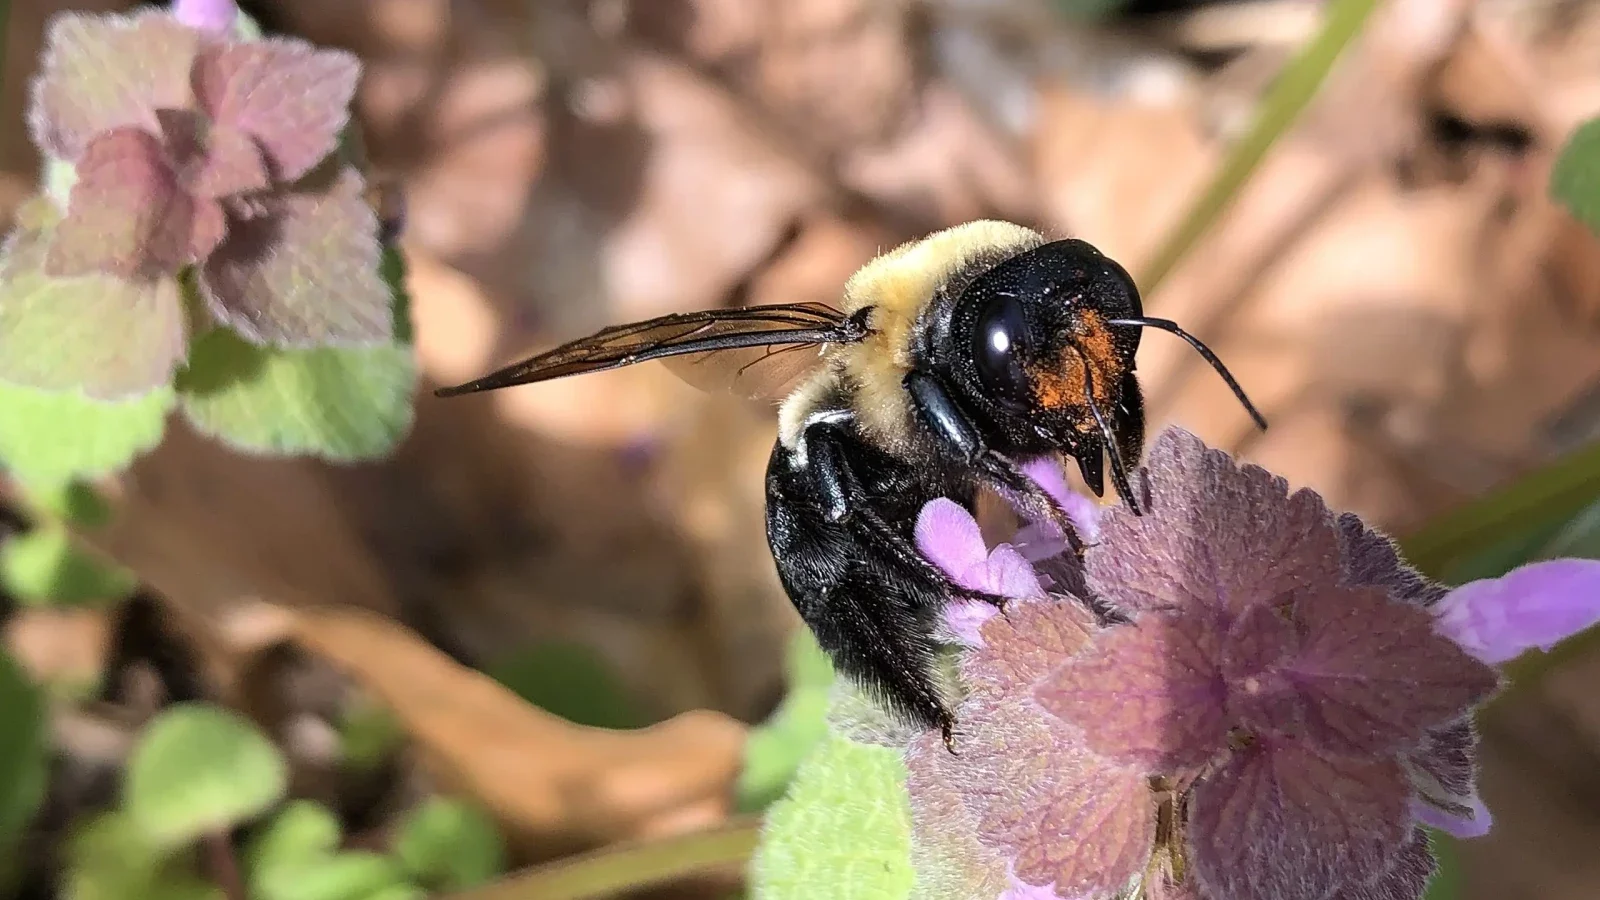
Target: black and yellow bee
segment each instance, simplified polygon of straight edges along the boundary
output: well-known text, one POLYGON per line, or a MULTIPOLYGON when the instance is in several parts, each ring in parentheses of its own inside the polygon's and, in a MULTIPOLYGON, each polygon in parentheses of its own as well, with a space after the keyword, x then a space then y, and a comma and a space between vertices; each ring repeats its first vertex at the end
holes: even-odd
POLYGON ((981 488, 993 491, 1033 518, 1067 522, 1056 502, 1021 471, 1029 460, 1057 453, 1074 458, 1089 488, 1101 496, 1107 459, 1118 495, 1138 513, 1127 475, 1141 456, 1146 420, 1134 361, 1143 328, 1159 328, 1185 339, 1220 373, 1261 428, 1266 423, 1222 364, 1203 344, 1170 321, 1143 316, 1140 295, 1125 269, 1082 240, 1048 241, 1030 228, 980 220, 939 232, 875 258, 846 283, 840 308, 814 303, 737 308, 667 316, 598 332, 438 394, 448 396, 526 384, 661 359, 692 383, 780 401, 778 434, 766 476, 768 540, 781 581, 799 613, 838 668, 895 713, 920 726, 941 729, 949 746, 955 720, 931 672, 938 614, 952 596, 1004 601, 960 588, 917 551, 911 534, 921 508, 934 497, 949 497, 972 509, 981 488))

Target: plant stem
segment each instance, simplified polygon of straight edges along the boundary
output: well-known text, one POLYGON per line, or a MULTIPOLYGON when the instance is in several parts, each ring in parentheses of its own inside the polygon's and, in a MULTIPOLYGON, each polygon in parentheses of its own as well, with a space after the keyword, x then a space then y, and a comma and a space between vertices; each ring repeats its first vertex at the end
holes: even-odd
POLYGON ((582 856, 561 860, 514 875, 488 886, 449 896, 448 900, 592 900, 714 868, 744 864, 755 850, 759 839, 759 821, 748 818, 734 820, 714 830, 644 842, 614 845, 582 856))
POLYGON ((1143 295, 1150 296, 1194 245, 1231 205, 1271 147, 1292 125, 1315 96, 1324 79, 1350 42, 1361 32, 1378 0, 1333 0, 1327 5, 1322 29, 1298 57, 1285 66, 1256 109, 1251 130, 1231 148, 1216 177, 1170 235, 1137 280, 1143 295))
POLYGON ((222 891, 227 900, 247 900, 247 893, 230 836, 225 830, 208 834, 202 838, 202 845, 205 855, 210 876, 222 891))

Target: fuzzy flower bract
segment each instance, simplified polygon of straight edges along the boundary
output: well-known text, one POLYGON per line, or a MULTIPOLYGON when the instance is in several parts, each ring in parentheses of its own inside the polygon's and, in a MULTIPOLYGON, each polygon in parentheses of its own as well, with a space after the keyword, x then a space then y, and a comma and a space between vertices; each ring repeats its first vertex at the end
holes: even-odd
MULTIPOLYGON (((1488 830, 1488 813, 1476 796, 1474 709, 1494 693, 1500 680, 1491 666, 1530 646, 1545 646, 1600 618, 1600 564, 1563 559, 1448 592, 1403 564, 1390 540, 1257 466, 1242 465, 1178 428, 1160 435, 1134 480, 1147 514, 1069 507, 1087 547, 1080 559, 1030 524, 1008 545, 987 549, 966 511, 945 500, 928 505, 917 529, 919 549, 961 583, 1018 598, 1004 612, 953 605, 951 629, 964 644, 956 756, 946 752, 935 734, 916 737, 907 755, 915 834, 925 853, 964 856, 941 867, 968 870, 967 886, 983 885, 984 896, 1101 898, 1139 888, 1144 896, 1224 900, 1416 900, 1435 867, 1422 824, 1473 837, 1488 830), (1027 544, 1053 549, 1057 555, 1022 554, 1027 544)), ((1066 489, 1037 470, 1033 477, 1054 493, 1066 489)))

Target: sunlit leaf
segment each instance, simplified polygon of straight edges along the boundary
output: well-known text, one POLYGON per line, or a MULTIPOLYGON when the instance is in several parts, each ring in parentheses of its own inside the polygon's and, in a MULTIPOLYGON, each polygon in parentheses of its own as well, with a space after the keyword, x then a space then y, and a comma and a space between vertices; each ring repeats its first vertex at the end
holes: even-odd
POLYGON ((274 867, 266 872, 254 883, 253 900, 365 900, 379 892, 409 886, 400 864, 388 856, 364 851, 346 851, 329 856, 307 860, 299 864, 274 867))
POLYGON ((493 820, 477 807, 458 799, 435 797, 426 801, 407 815, 399 825, 392 850, 416 882, 438 890, 464 890, 489 881, 504 871, 505 859, 504 842, 493 820))
POLYGON ((76 477, 90 477, 116 472, 159 443, 164 431, 166 416, 175 399, 171 388, 162 388, 140 397, 116 402, 104 402, 69 393, 52 393, 0 383, 0 464, 14 477, 31 488, 46 489, 59 486, 76 477))
POLYGON ((71 605, 120 600, 133 591, 138 582, 133 574, 77 546, 63 525, 44 523, 27 533, 13 537, 0 545, 0 584, 20 600, 26 603, 71 605))
POLYGON ((146 727, 130 757, 125 786, 125 809, 132 820, 159 846, 180 846, 211 832, 226 829, 259 815, 281 799, 287 787, 287 764, 277 748, 245 718, 220 707, 185 703, 167 709, 146 727))
POLYGON ((1595 119, 1579 127, 1562 150, 1551 173, 1550 191, 1552 195, 1588 226, 1590 230, 1600 234, 1600 119, 1595 119))
POLYGON ((322 804, 308 800, 296 800, 286 804, 253 838, 244 853, 245 866, 253 892, 260 893, 258 882, 276 869, 301 865, 332 855, 341 840, 341 828, 338 818, 322 804))
POLYGON ((761 900, 811 900, 818 897, 847 897, 856 900, 904 900, 912 889, 910 810, 905 787, 906 771, 900 749, 859 744, 832 734, 802 764, 787 797, 775 804, 767 815, 762 841, 751 867, 752 896, 761 900))
POLYGON ((827 733, 827 713, 834 673, 830 662, 807 629, 798 629, 791 639, 787 656, 788 694, 769 719, 751 732, 746 744, 743 767, 737 788, 739 808, 749 811, 763 809, 781 797, 803 760, 827 733))
POLYGON ((21 668, 8 654, 0 650, 0 890, 14 872, 7 860, 13 860, 13 852, 43 798, 47 779, 47 754, 45 709, 42 697, 21 668))

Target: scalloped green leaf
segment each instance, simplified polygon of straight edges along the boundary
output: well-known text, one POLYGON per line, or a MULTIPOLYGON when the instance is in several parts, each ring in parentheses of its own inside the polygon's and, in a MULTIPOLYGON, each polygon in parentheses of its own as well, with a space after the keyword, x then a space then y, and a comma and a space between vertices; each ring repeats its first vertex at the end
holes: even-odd
POLYGON ((194 339, 187 368, 178 374, 177 385, 185 416, 201 431, 243 451, 268 455, 312 455, 335 461, 352 461, 385 457, 411 428, 417 365, 410 345, 409 300, 404 289, 405 268, 399 252, 390 247, 380 263, 380 273, 393 294, 395 342, 372 347, 295 350, 267 348, 252 344, 225 328, 216 328, 194 339))
POLYGON ((914 874, 911 865, 911 816, 905 784, 907 774, 900 749, 859 744, 831 733, 801 765, 787 796, 772 807, 765 822, 761 844, 751 864, 751 893, 758 900, 809 900, 816 897, 839 897, 854 900, 905 900, 913 890, 914 874))
POLYGON ((1600 118, 1588 122, 1578 128, 1563 148, 1552 171, 1550 183, 1550 194, 1566 207, 1593 232, 1600 235, 1600 118))
POLYGON ((137 457, 158 445, 164 432, 166 417, 174 402, 174 392, 165 387, 143 396, 116 402, 95 401, 77 393, 51 393, 0 383, 0 465, 31 489, 54 489, 74 478, 100 476, 122 470, 137 457))
POLYGON ((834 677, 832 665, 808 629, 798 629, 791 638, 787 651, 788 694, 764 724, 751 731, 745 746, 743 766, 736 788, 736 800, 741 811, 756 811, 766 808, 781 797, 804 759, 827 733, 827 714, 834 677))
POLYGON ((411 887, 400 864, 388 856, 366 851, 346 851, 325 857, 312 859, 296 865, 285 865, 272 868, 253 884, 252 900, 366 900, 376 894, 411 887))
POLYGON ((182 846, 205 834, 234 826, 261 814, 282 799, 287 789, 287 764, 278 749, 245 718, 227 709, 201 704, 182 704, 167 708, 144 731, 129 760, 124 793, 124 807, 132 820, 159 846, 182 846))
POLYGON ((0 583, 22 602, 43 605, 76 605, 116 601, 130 594, 139 583, 131 572, 105 561, 78 546, 64 527, 58 524, 45 523, 24 534, 12 538, 0 545, 0 583))
POLYGON ((417 882, 436 890, 465 890, 490 881, 505 870, 505 843, 494 821, 478 807, 455 798, 433 797, 412 810, 400 824, 393 848, 394 854, 417 882))
POLYGON ((322 804, 309 800, 294 800, 287 804, 252 838, 244 853, 245 868, 252 893, 261 893, 257 883, 276 869, 297 866, 329 856, 335 851, 341 841, 342 831, 338 818, 322 804))
POLYGON ((160 871, 167 861, 166 853, 149 840, 149 836, 121 810, 103 814, 79 826, 68 846, 64 893, 69 900, 144 900, 150 896, 160 871))

